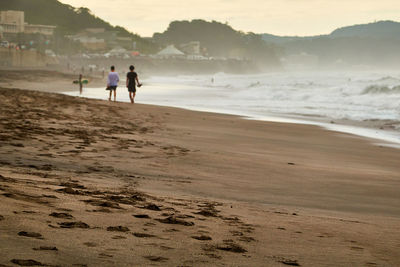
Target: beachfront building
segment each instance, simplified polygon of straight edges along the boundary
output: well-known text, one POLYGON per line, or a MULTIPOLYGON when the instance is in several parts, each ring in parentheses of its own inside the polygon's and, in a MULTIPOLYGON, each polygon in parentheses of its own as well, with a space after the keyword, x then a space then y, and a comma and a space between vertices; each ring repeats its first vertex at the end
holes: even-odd
POLYGON ((200 47, 200 42, 198 41, 193 41, 188 43, 182 44, 179 46, 180 50, 189 55, 200 55, 201 50, 200 47))
POLYGON ((122 47, 126 49, 132 49, 133 43, 132 38, 128 37, 118 37, 118 31, 109 31, 103 28, 88 28, 80 32, 75 35, 67 36, 66 37, 72 40, 80 42, 87 50, 93 52, 106 51, 107 49, 114 48, 122 47))
POLYGON ((184 58, 185 56, 185 54, 181 51, 177 49, 174 45, 170 45, 168 46, 159 52, 157 53, 157 57, 160 58, 184 58))
POLYGON ((74 41, 80 42, 83 47, 90 51, 102 51, 106 49, 107 47, 107 45, 104 39, 99 39, 95 37, 91 37, 84 35, 77 35, 73 36, 65 36, 68 38, 74 41))
POLYGON ((31 34, 36 34, 36 33, 49 36, 53 36, 56 26, 46 25, 37 25, 29 24, 25 22, 25 13, 22 11, 7 10, 9 11, 0 11, 0 25, 3 30, 3 34, 16 34, 20 33, 31 34))

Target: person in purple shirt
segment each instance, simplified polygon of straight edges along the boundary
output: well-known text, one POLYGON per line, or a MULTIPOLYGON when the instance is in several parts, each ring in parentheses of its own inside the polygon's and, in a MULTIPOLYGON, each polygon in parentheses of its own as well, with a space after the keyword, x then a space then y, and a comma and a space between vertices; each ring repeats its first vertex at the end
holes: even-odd
POLYGON ((110 91, 109 97, 109 101, 111 101, 112 92, 114 92, 114 101, 116 101, 116 91, 118 84, 119 80, 119 76, 117 72, 115 72, 115 67, 113 66, 111 66, 111 71, 108 75, 107 83, 107 87, 106 89, 110 91))

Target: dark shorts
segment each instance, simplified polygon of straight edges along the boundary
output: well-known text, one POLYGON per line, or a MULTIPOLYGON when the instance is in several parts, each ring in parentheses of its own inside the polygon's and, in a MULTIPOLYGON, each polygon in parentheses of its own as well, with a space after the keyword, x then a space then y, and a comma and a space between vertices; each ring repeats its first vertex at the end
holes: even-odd
POLYGON ((110 86, 105 89, 107 90, 116 90, 117 88, 117 86, 110 86))
POLYGON ((131 92, 135 93, 136 91, 136 86, 128 86, 128 91, 131 92))

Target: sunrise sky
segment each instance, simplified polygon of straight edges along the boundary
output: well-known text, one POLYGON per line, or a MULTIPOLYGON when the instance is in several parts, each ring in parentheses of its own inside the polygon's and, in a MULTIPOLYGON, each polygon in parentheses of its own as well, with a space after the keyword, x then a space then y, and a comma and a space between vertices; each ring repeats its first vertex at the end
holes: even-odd
POLYGON ((279 35, 296 35, 305 36, 329 33, 338 27, 371 22, 378 20, 391 20, 400 21, 400 0, 338 0, 334 1, 328 0, 205 0, 201 1, 195 0, 149 0, 145 1, 131 0, 61 0, 61 2, 77 7, 85 6, 92 10, 94 14, 114 25, 119 25, 143 36, 151 36, 155 32, 163 32, 172 20, 190 20, 195 19, 216 20, 220 22, 228 22, 233 28, 246 32, 251 31, 257 33, 269 33, 279 35))

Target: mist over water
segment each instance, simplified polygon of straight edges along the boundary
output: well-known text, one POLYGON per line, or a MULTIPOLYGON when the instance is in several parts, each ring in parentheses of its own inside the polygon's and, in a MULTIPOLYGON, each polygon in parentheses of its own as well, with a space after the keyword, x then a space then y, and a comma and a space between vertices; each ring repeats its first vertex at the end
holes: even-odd
POLYGON ((211 76, 153 77, 146 82, 151 86, 163 84, 173 85, 172 88, 167 87, 159 92, 160 96, 147 97, 146 88, 139 93, 139 98, 146 102, 158 103, 162 102, 194 108, 198 107, 205 108, 239 112, 249 114, 292 114, 331 118, 331 119, 368 120, 400 120, 400 72, 389 73, 385 72, 302 72, 286 73, 285 72, 255 75, 238 75, 218 74, 211 76))

